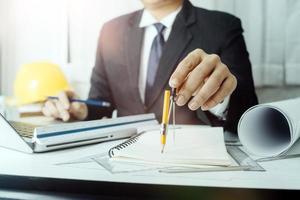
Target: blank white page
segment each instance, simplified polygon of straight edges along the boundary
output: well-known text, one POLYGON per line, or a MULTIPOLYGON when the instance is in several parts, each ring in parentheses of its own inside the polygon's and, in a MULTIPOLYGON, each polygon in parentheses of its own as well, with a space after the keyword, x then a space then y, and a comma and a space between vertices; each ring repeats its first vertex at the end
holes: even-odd
POLYGON ((167 142, 165 148, 164 153, 161 153, 160 132, 159 130, 149 131, 141 135, 133 142, 129 142, 126 144, 120 145, 119 148, 115 148, 112 150, 113 154, 112 159, 117 161, 119 157, 123 161, 127 158, 132 161, 132 159, 161 163, 188 164, 216 165, 227 166, 231 164, 231 161, 225 147, 224 137, 222 128, 200 128, 196 127, 182 128, 176 130, 176 139, 174 143, 173 138, 173 134, 167 134, 167 142))

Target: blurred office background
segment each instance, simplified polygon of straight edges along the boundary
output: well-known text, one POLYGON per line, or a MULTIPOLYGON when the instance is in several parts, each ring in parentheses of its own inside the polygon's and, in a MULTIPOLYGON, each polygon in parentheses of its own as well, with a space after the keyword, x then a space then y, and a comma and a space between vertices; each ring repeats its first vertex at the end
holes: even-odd
MULTIPOLYGON (((13 95, 13 82, 19 67, 23 64, 41 60, 47 60, 59 64, 73 87, 82 98, 86 97, 89 87, 89 79, 94 62, 97 41, 101 27, 106 21, 117 16, 142 8, 142 3, 138 0, 19 0, 0 0, 0 95, 13 95)), ((201 7, 229 12, 241 18, 245 32, 245 37, 253 68, 253 74, 260 102, 276 100, 300 96, 300 0, 190 0, 195 5, 201 7)))

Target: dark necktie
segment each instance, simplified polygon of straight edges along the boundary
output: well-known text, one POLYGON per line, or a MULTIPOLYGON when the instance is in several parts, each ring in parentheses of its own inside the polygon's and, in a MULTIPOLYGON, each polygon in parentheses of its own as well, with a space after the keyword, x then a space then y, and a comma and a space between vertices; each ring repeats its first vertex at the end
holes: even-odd
POLYGON ((145 96, 145 104, 146 106, 149 105, 150 96, 155 80, 156 75, 158 68, 159 63, 161 55, 162 55, 162 50, 165 43, 163 35, 163 32, 166 27, 163 24, 159 23, 154 24, 154 25, 157 30, 158 33, 154 39, 152 44, 150 53, 149 57, 147 73, 147 78, 145 96))

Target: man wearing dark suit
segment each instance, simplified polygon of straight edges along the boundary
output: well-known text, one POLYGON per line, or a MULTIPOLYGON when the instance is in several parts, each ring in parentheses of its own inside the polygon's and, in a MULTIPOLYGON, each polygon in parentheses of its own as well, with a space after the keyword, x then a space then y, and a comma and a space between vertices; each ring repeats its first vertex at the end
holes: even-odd
POLYGON ((162 111, 163 93, 165 89, 172 87, 177 89, 177 100, 176 121, 180 124, 200 124, 221 125, 231 131, 236 131, 238 121, 244 110, 258 103, 254 88, 250 63, 243 36, 240 20, 233 16, 222 12, 212 11, 194 7, 188 0, 143 0, 145 9, 114 19, 104 25, 99 40, 95 66, 92 74, 89 98, 105 100, 111 102, 113 106, 111 108, 101 109, 77 103, 70 104, 67 97, 74 95, 69 92, 60 94, 60 101, 47 101, 43 111, 45 115, 67 120, 72 116, 78 119, 98 119, 105 116, 109 117, 114 109, 117 109, 118 116, 122 116, 146 113, 155 113, 157 119, 161 119, 162 111))

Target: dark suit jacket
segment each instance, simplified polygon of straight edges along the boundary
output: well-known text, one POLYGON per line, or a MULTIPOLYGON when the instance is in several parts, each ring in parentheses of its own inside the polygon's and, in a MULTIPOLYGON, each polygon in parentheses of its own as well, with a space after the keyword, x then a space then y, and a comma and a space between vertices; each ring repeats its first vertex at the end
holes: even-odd
POLYGON ((96 59, 96 63, 91 76, 91 86, 89 98, 94 99, 102 99, 111 102, 114 107, 107 109, 101 109, 93 107, 89 107, 89 120, 96 119, 106 116, 110 116, 113 109, 118 109, 118 116, 122 116, 145 113, 155 113, 156 117, 160 121, 162 113, 163 97, 163 93, 165 89, 169 88, 168 83, 169 78, 179 62, 190 52, 197 48, 201 48, 208 53, 213 53, 218 54, 221 58, 222 62, 226 64, 238 80, 238 84, 237 88, 231 96, 227 118, 225 122, 219 120, 208 112, 202 112, 200 109, 196 112, 190 111, 187 106, 181 107, 177 107, 176 113, 177 123, 188 124, 200 124, 223 125, 227 130, 236 131, 237 122, 244 111, 251 106, 257 104, 257 99, 253 84, 251 66, 242 33, 241 23, 239 19, 231 15, 222 12, 214 11, 210 11, 192 6, 190 2, 186 0, 181 11, 176 18, 170 35, 164 47, 157 74, 155 84, 150 96, 150 104, 147 108, 141 100, 138 87, 139 72, 141 51, 144 29, 138 27, 142 12, 142 9, 133 13, 119 17, 105 24, 100 35, 96 59))

